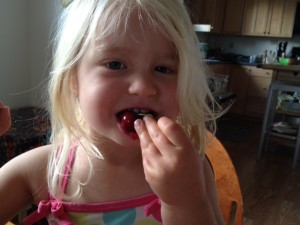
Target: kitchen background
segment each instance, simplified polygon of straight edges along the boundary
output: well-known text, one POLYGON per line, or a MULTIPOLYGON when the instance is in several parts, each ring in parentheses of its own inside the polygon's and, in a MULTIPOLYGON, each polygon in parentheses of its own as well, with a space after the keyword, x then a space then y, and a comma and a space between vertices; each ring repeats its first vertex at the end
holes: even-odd
POLYGON ((300 47, 300 35, 294 34, 292 38, 286 38, 264 37, 241 36, 221 35, 214 34, 204 35, 202 34, 201 36, 199 35, 201 39, 206 40, 211 48, 222 48, 224 53, 231 53, 244 55, 248 56, 262 54, 266 50, 276 52, 279 41, 287 41, 288 43, 286 52, 286 56, 289 57, 292 53, 292 47, 300 47))
MULTIPOLYGON (((0 86, 0 98, 8 105, 13 108, 36 105, 41 103, 40 97, 42 94, 39 90, 43 90, 51 62, 51 43, 50 38, 53 32, 53 28, 60 8, 60 4, 59 0, 29 0, 25 1, 21 0, 5 0, 0 2, 0 86)), ((300 34, 295 34, 290 38, 261 37, 207 33, 201 33, 199 36, 201 40, 207 42, 210 48, 221 48, 223 53, 231 53, 244 55, 261 54, 266 50, 276 51, 276 48, 279 41, 288 41, 287 54, 291 54, 292 47, 300 47, 300 34)), ((186 1, 187 6, 193 1, 186 1)), ((221 2, 224 0, 216 1, 221 2)))
MULTIPOLYGON (((61 8, 59 0, 1 0, 0 5, 0 99, 13 109, 28 106, 38 106, 42 104, 41 97, 46 90, 42 88, 46 83, 51 61, 51 40, 57 16, 61 8)), ((244 200, 244 225, 295 224, 300 224, 300 198, 299 191, 300 169, 299 165, 295 170, 291 170, 291 156, 285 148, 278 154, 270 152, 258 162, 255 158, 261 131, 261 124, 248 120, 243 117, 227 118, 219 122, 220 139, 232 158, 238 173, 244 200)), ((278 43, 284 41, 288 41, 287 56, 291 54, 292 47, 300 47, 300 34, 294 34, 289 38, 231 35, 208 33, 199 33, 199 39, 208 43, 209 47, 222 49, 222 53, 232 53, 240 55, 246 55, 261 54, 266 50, 276 51, 278 43)), ((226 0, 184 0, 188 4, 192 2, 222 3, 226 0)), ((240 3, 245 1, 257 3, 259 0, 227 0, 225 1, 240 3)), ((294 0, 260 0, 260 2, 265 2, 296 1, 294 0)), ((236 14, 232 14, 233 20, 237 20, 236 14)), ((237 85, 242 87, 238 81, 237 85)))

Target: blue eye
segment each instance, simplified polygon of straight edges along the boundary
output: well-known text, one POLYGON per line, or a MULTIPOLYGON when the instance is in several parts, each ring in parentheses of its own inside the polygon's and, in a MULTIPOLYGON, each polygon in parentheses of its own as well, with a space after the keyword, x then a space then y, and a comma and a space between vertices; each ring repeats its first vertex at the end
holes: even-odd
POLYGON ((173 70, 167 67, 163 66, 157 66, 156 68, 155 66, 155 71, 166 74, 169 74, 175 72, 173 70))
POLYGON ((118 61, 111 61, 106 64, 106 65, 109 69, 116 70, 120 70, 126 68, 126 66, 122 63, 118 61))

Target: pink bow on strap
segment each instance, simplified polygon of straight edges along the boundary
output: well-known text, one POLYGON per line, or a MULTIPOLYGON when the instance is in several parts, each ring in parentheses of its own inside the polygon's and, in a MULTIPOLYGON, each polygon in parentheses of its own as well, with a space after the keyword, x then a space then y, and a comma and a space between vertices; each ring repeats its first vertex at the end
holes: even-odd
POLYGON ((59 201, 53 200, 44 200, 39 203, 37 211, 27 217, 23 220, 24 225, 31 225, 52 214, 55 218, 59 220, 61 225, 72 225, 72 223, 70 219, 66 213, 65 213, 63 205, 59 201))
POLYGON ((155 199, 146 206, 145 207, 144 211, 146 216, 148 217, 148 216, 152 215, 157 221, 162 222, 161 213, 161 204, 159 198, 157 198, 155 199))

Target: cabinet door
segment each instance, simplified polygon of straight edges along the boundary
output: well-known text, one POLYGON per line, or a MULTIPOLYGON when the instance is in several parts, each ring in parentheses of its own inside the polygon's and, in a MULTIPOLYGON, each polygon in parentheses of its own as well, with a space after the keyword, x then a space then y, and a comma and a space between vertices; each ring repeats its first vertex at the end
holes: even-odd
POLYGON ((294 21, 297 3, 297 0, 246 0, 244 11, 244 15, 242 29, 242 34, 247 35, 263 36, 282 37, 291 37, 292 35, 294 21))
POLYGON ((226 2, 226 6, 224 22, 223 33, 226 34, 240 34, 241 32, 242 23, 243 15, 244 4, 244 0, 227 0, 226 2))
POLYGON ((265 109, 269 86, 271 82, 271 79, 269 78, 254 76, 249 76, 248 90, 246 107, 245 109, 247 114, 251 114, 254 116, 258 116, 262 117, 265 109))
POLYGON ((207 14, 208 12, 210 18, 209 21, 212 26, 213 26, 212 33, 222 33, 223 28, 223 24, 225 11, 225 4, 226 0, 211 0, 206 2, 210 2, 210 10, 207 11, 207 14))
POLYGON ((208 64, 208 67, 209 71, 213 73, 214 74, 222 74, 229 75, 231 72, 231 65, 229 64, 208 64))
POLYGON ((192 21, 194 24, 201 23, 206 23, 204 13, 203 8, 204 10, 204 5, 205 1, 201 0, 185 0, 185 5, 186 5, 189 12, 190 17, 192 21))
POLYGON ((251 35, 264 36, 266 31, 267 27, 269 13, 269 9, 270 1, 272 0, 246 0, 244 11, 243 25, 242 28, 242 34, 247 35, 251 35))
POLYGON ((267 32, 267 36, 289 37, 292 37, 293 29, 293 27, 295 16, 297 4, 297 0, 273 0, 271 7, 272 6, 269 26, 267 32))
POLYGON ((257 97, 266 98, 268 94, 268 89, 271 82, 271 79, 262 77, 254 76, 250 76, 249 79, 248 88, 248 92, 247 96, 253 97, 257 97))
POLYGON ((247 96, 248 78, 247 74, 245 74, 245 70, 243 67, 237 66, 233 66, 231 72, 229 80, 229 91, 230 91, 236 94, 236 99, 233 105, 232 106, 231 111, 237 113, 243 113, 245 108, 246 100, 247 96))
POLYGON ((211 1, 203 0, 187 0, 185 2, 190 12, 190 15, 193 23, 207 24, 211 24, 213 28, 211 32, 214 33, 221 33, 223 27, 223 23, 225 8, 225 1, 227 0, 209 0, 211 1))
POLYGON ((265 109, 265 106, 268 93, 269 85, 271 84, 273 72, 272 70, 267 70, 259 68, 253 67, 249 67, 247 70, 249 79, 248 82, 247 97, 246 102, 245 113, 254 116, 262 117, 265 109))

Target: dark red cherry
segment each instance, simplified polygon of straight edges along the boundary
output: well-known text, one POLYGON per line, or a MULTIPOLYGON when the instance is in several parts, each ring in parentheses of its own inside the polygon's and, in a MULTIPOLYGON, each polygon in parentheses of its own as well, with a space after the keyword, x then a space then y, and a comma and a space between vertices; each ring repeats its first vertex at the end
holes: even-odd
POLYGON ((121 125, 122 129, 123 129, 128 132, 135 132, 134 125, 134 121, 138 118, 136 114, 132 112, 131 112, 127 111, 129 112, 125 112, 121 120, 121 125))

